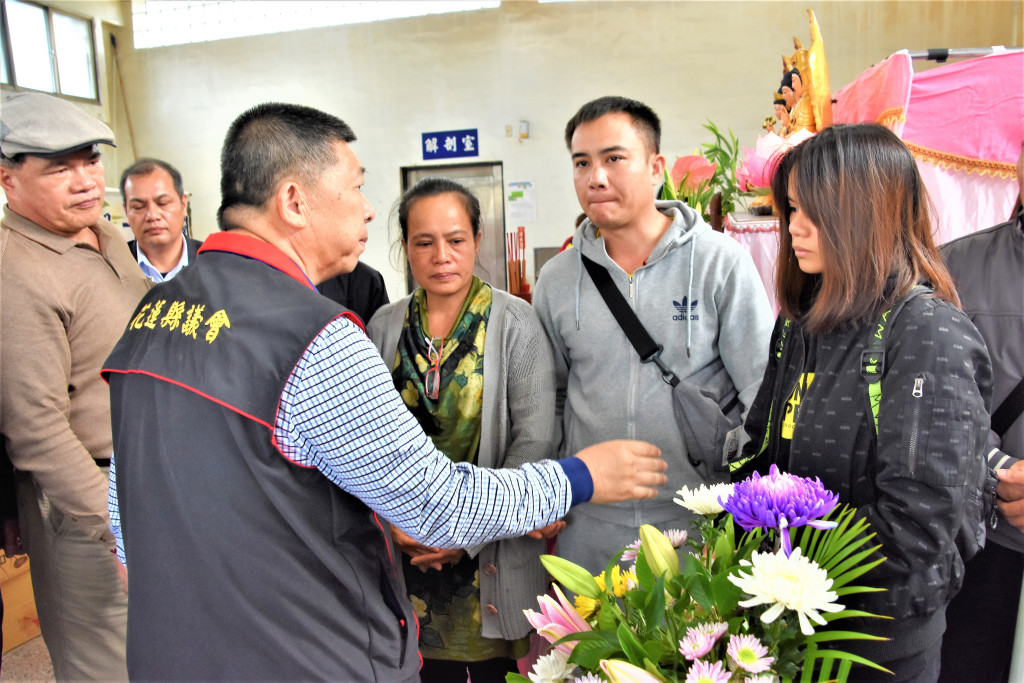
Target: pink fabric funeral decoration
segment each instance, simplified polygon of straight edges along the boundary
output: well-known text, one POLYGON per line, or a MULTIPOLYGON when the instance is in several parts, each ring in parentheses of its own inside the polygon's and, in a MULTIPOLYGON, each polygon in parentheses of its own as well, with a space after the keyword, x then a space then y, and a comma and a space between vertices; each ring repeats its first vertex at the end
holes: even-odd
POLYGON ((834 119, 836 123, 879 121, 902 137, 918 161, 918 167, 935 207, 936 241, 941 243, 1009 219, 1017 193, 1015 163, 1024 134, 1024 52, 1003 52, 938 67, 914 74, 909 52, 901 51, 872 67, 835 94, 834 119))

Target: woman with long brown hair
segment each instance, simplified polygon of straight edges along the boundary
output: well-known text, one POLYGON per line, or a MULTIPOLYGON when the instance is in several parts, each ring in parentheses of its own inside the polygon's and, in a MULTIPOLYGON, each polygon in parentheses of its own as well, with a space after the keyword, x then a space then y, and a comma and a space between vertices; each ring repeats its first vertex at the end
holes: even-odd
POLYGON ((780 214, 780 245, 775 284, 781 309, 773 336, 766 375, 744 426, 751 437, 740 472, 765 471, 772 465, 801 476, 816 476, 869 521, 887 561, 864 578, 886 591, 846 596, 846 606, 891 618, 865 619, 852 629, 888 638, 846 648, 894 671, 895 677, 869 668, 855 667, 850 680, 935 681, 947 605, 962 581, 964 562, 984 536, 984 512, 992 494, 984 459, 992 376, 989 358, 982 337, 958 306, 956 291, 933 241, 927 194, 911 154, 895 134, 876 124, 834 125, 789 151, 778 164, 771 189, 780 214))

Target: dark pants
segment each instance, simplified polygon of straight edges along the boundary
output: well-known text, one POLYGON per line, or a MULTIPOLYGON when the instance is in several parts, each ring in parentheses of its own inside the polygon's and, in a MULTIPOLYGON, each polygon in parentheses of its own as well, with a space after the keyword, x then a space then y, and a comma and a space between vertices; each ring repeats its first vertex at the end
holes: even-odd
POLYGON ((940 682, 948 683, 971 681, 977 683, 992 683, 1008 681, 1024 567, 1024 554, 991 542, 966 564, 964 585, 947 609, 947 626, 942 642, 940 682))
POLYGON ((504 683, 507 673, 518 672, 516 660, 505 658, 497 658, 476 662, 465 662, 431 659, 424 659, 420 677, 422 683, 464 683, 468 679, 473 683, 504 683))
MULTIPOLYGON (((919 653, 900 659, 877 663, 890 670, 892 674, 885 673, 862 665, 854 665, 848 679, 849 683, 935 683, 939 676, 939 658, 941 639, 935 641, 935 643, 919 653)), ((965 683, 969 680, 973 683, 973 679, 968 678, 959 683, 965 683)))

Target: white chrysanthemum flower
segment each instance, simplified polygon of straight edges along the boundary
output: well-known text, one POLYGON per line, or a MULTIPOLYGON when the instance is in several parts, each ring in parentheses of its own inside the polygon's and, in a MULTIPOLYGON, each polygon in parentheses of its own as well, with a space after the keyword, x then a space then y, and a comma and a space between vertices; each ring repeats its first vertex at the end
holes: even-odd
POLYGON ((554 649, 550 654, 539 657, 532 671, 527 675, 533 683, 560 683, 568 678, 575 666, 570 667, 567 663, 568 655, 554 649))
POLYGON ((685 486, 675 493, 681 497, 672 499, 675 503, 697 514, 706 515, 715 515, 723 512, 723 507, 718 499, 728 499, 732 492, 733 484, 722 483, 709 486, 703 484, 694 491, 685 486))
POLYGON ((729 580, 753 598, 739 602, 741 607, 751 607, 764 604, 772 605, 761 617, 765 623, 770 623, 776 619, 787 609, 797 613, 802 633, 808 635, 815 633, 810 621, 823 625, 827 623, 819 612, 837 612, 843 610, 844 606, 835 602, 837 594, 830 590, 833 582, 817 564, 802 556, 800 549, 796 548, 788 558, 782 550, 777 553, 766 553, 754 552, 750 560, 741 560, 741 566, 751 567, 751 573, 730 576, 729 580))

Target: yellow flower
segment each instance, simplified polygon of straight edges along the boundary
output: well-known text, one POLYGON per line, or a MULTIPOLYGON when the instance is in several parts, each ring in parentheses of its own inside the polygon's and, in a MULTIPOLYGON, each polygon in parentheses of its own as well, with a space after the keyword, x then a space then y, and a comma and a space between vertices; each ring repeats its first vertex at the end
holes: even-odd
POLYGON ((414 595, 410 595, 410 600, 414 608, 415 615, 420 618, 425 618, 427 615, 427 607, 425 601, 414 595))
POLYGON ((581 595, 576 595, 574 601, 574 607, 576 611, 582 618, 587 619, 594 615, 600 609, 601 601, 581 595))
MULTIPOLYGON (((623 598, 628 589, 628 584, 630 579, 635 581, 636 577, 634 572, 630 571, 623 572, 617 564, 612 570, 612 588, 613 594, 620 598, 623 598)), ((606 589, 606 572, 602 572, 599 576, 594 577, 603 593, 606 589)))
POLYGON ((613 591, 616 596, 620 598, 624 597, 629 588, 631 582, 635 585, 637 581, 635 572, 631 570, 625 571, 621 571, 618 565, 613 568, 613 591))
MULTIPOLYGON (((635 571, 624 571, 618 566, 614 566, 612 572, 612 586, 613 594, 621 599, 629 590, 630 582, 636 583, 635 571)), ((580 595, 576 595, 574 603, 575 610, 585 619, 592 616, 598 612, 602 604, 602 600, 580 595)), ((593 577, 603 595, 606 590, 606 571, 593 577)))

